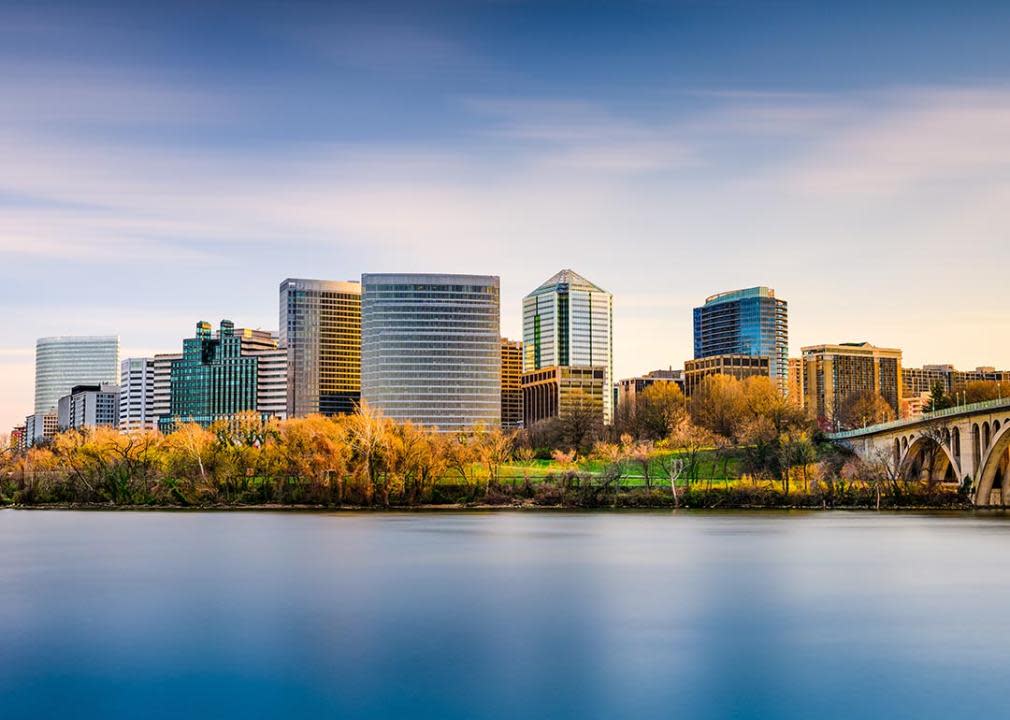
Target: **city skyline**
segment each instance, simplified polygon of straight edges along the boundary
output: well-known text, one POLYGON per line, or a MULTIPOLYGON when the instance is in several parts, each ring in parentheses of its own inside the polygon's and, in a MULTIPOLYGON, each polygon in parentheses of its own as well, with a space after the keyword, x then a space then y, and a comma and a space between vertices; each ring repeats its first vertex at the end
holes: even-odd
POLYGON ((829 18, 799 6, 656 4, 610 6, 444 5, 430 15, 393 3, 368 12, 339 6, 288 15, 275 6, 202 12, 195 6, 77 8, 52 2, 34 7, 0 6, 0 87, 9 103, 0 125, 0 276, 4 314, 17 320, 0 343, 0 428, 20 423, 31 406, 35 339, 52 335, 120 335, 122 358, 173 351, 197 318, 237 317, 247 326, 276 329, 276 284, 285 277, 353 278, 372 272, 452 272, 500 275, 503 336, 520 338, 522 296, 556 268, 573 266, 614 294, 614 378, 680 364, 691 355, 691 307, 718 290, 768 284, 790 301, 790 355, 806 344, 864 341, 903 348, 906 365, 1010 366, 1010 321, 994 299, 1010 249, 1006 236, 1009 90, 993 71, 1010 57, 1001 32, 1010 9, 993 2, 954 14, 934 5, 835 8, 829 18), (537 15, 536 30, 513 34, 527 15, 537 15))

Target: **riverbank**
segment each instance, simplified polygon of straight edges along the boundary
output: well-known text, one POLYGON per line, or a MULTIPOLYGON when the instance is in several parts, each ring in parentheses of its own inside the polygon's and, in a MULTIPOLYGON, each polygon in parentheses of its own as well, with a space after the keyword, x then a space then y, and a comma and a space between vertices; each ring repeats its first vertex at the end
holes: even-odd
POLYGON ((11 503, 0 505, 0 509, 82 511, 116 511, 231 512, 254 511, 324 513, 335 512, 471 512, 516 511, 531 512, 637 510, 724 510, 745 511, 793 510, 816 511, 842 510, 851 511, 939 511, 1004 510, 1000 507, 977 507, 956 493, 940 493, 927 496, 918 495, 901 498, 882 498, 879 506, 873 497, 850 497, 831 501, 822 496, 807 495, 773 496, 760 503, 753 498, 730 497, 724 492, 695 493, 675 500, 669 492, 654 491, 650 493, 634 491, 592 501, 582 498, 520 498, 448 502, 407 504, 392 502, 388 504, 340 503, 278 503, 234 502, 121 504, 104 502, 11 503))

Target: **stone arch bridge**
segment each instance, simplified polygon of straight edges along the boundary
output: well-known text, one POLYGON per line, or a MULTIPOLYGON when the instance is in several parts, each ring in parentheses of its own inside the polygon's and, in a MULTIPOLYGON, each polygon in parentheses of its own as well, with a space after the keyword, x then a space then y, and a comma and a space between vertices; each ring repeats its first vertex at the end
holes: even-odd
POLYGON ((894 421, 854 430, 829 434, 828 438, 851 449, 864 460, 885 459, 894 463, 894 467, 902 477, 954 484, 969 482, 973 490, 973 498, 976 505, 1010 505, 1010 398, 955 407, 925 415, 920 418, 894 421))

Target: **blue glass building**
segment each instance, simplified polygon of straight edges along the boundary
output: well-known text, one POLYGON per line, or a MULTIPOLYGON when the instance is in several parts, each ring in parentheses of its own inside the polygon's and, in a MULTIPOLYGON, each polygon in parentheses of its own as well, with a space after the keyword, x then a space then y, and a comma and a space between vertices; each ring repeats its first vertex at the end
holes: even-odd
POLYGON ((725 355, 743 355, 769 357, 769 374, 785 396, 788 389, 788 315, 787 302, 775 297, 774 290, 767 287, 755 287, 721 293, 709 297, 703 306, 694 309, 694 359, 725 355))

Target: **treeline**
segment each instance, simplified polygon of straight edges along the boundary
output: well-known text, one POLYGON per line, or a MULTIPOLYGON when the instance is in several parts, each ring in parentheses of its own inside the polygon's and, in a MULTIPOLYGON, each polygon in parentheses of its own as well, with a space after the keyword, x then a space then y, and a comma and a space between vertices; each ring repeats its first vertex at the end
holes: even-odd
POLYGON ((879 462, 865 463, 821 439, 812 420, 780 395, 768 378, 735 379, 726 375, 709 377, 689 401, 674 384, 654 384, 639 397, 634 413, 622 413, 606 428, 588 403, 569 414, 514 433, 481 427, 458 433, 439 433, 407 423, 395 423, 364 404, 358 414, 332 418, 316 416, 263 423, 254 412, 206 427, 185 423, 169 435, 151 432, 123 434, 108 428, 61 433, 45 445, 20 453, 0 451, 0 504, 92 504, 130 506, 292 505, 397 507, 447 503, 522 504, 586 507, 662 506, 719 507, 747 506, 932 505, 962 502, 963 493, 904 480, 882 455, 879 462))

